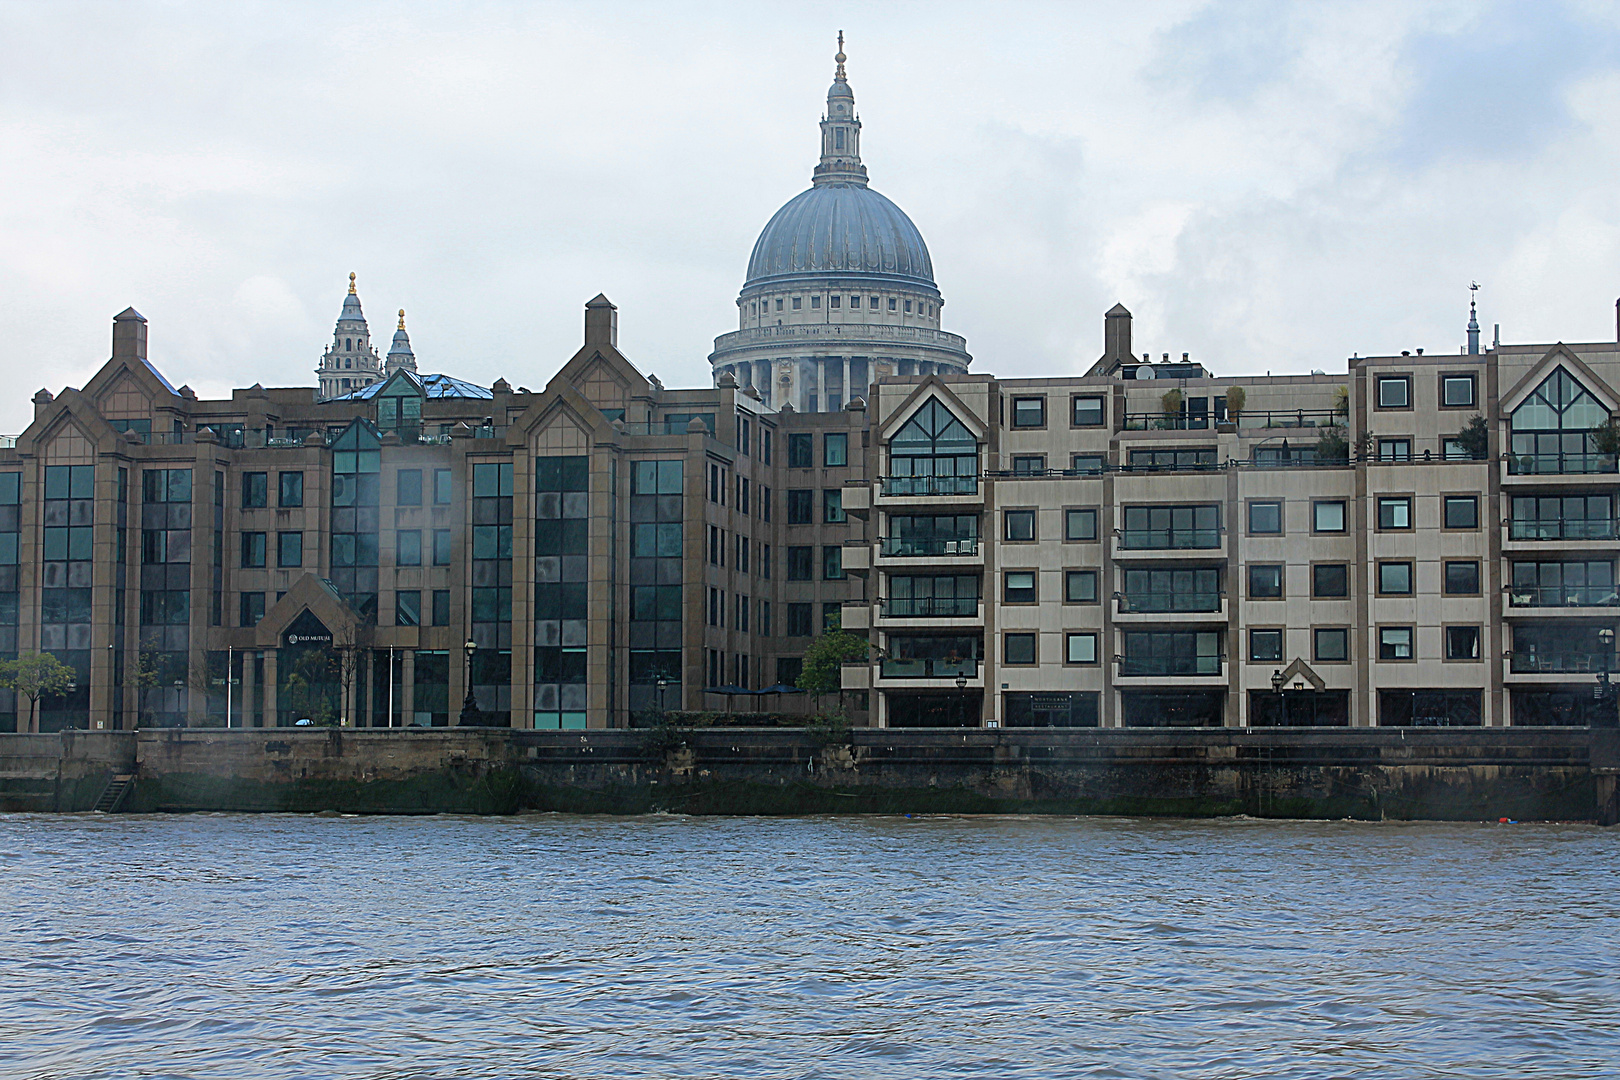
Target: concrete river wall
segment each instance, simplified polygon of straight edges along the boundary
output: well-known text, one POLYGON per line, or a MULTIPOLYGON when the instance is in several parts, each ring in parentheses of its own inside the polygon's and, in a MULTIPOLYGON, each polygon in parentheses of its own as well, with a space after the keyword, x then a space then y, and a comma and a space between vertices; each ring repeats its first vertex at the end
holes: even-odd
POLYGON ((92 809, 115 776, 134 777, 120 811, 331 811, 369 813, 508 813, 523 810, 617 813, 1103 813, 1200 816, 1242 814, 1268 817, 1485 820, 1593 820, 1612 825, 1620 814, 1620 731, 1579 728, 1471 729, 857 729, 843 734, 781 728, 551 732, 492 729, 169 729, 0 736, 0 810, 81 811, 92 809))

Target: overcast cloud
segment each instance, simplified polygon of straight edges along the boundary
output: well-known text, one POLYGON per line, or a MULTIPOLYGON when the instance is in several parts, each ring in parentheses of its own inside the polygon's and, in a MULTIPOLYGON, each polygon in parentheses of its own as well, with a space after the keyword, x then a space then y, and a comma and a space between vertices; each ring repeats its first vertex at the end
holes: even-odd
POLYGON ((872 184, 910 213, 930 245, 949 329, 967 335, 975 370, 1022 377, 1080 371, 1100 354, 1102 313, 1118 300, 1135 312, 1137 351, 1190 353, 1223 374, 1342 369, 1347 355, 1461 345, 1470 279, 1481 282, 1481 322, 1502 324, 1504 341, 1612 340, 1619 289, 1620 11, 1615 5, 1534 3, 771 4, 74 4, 0 1, 0 361, 7 375, 0 432, 22 430, 35 388, 82 384, 109 355, 111 316, 132 304, 150 320, 151 357, 172 381, 211 397, 250 383, 309 385, 353 270, 380 349, 404 306, 421 369, 539 388, 579 346, 584 301, 603 291, 620 307, 621 347, 671 386, 707 384, 712 337, 735 327, 735 297, 754 238, 776 208, 808 185, 837 29, 844 29, 872 184))

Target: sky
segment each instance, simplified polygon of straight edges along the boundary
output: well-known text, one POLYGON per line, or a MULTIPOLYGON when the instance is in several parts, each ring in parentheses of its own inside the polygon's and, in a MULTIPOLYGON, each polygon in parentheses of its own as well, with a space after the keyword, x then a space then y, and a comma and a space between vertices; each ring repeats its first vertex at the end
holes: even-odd
POLYGON ((0 434, 26 427, 35 389, 82 385, 109 357, 112 315, 132 305, 149 319, 150 358, 171 380, 209 398, 249 384, 310 386, 353 271, 380 352, 403 306, 421 371, 541 388, 580 345, 584 303, 600 291, 619 305, 620 348, 669 387, 707 385, 713 337, 736 327, 735 299, 753 242, 772 213, 809 184, 838 30, 843 30, 872 185, 906 209, 929 243, 948 330, 966 335, 974 370, 1012 377, 1080 373, 1101 354, 1103 313, 1117 301, 1133 310, 1137 352, 1190 354, 1220 375, 1343 371, 1347 356, 1461 347, 1471 282, 1479 282, 1480 323, 1509 343, 1613 340, 1620 283, 1620 4, 1459 2, 847 3, 141 3, 0 2, 0 372, 0 434))

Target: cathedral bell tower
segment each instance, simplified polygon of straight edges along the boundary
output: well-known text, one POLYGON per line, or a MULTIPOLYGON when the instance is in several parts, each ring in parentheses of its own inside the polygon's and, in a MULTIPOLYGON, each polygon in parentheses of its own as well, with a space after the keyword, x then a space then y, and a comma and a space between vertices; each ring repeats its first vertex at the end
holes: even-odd
POLYGON ((351 272, 348 291, 335 327, 333 342, 322 356, 320 365, 316 370, 319 382, 319 397, 324 400, 342 396, 378 381, 382 372, 382 360, 370 343, 368 327, 357 292, 356 275, 351 272))
POLYGON ((847 80, 845 68, 846 56, 843 50, 843 35, 840 30, 838 37, 838 51, 835 56, 836 69, 834 82, 828 92, 826 112, 821 122, 822 148, 820 163, 813 169, 813 183, 817 185, 836 183, 850 183, 866 186, 868 172, 860 160, 859 145, 861 124, 855 109, 853 92, 847 80))

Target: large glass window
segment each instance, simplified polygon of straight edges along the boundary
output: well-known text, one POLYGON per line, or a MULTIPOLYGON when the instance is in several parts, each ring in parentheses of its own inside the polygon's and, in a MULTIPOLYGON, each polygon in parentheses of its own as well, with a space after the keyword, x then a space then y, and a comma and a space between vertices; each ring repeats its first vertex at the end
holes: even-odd
POLYGON ((895 515, 889 516, 889 535, 883 538, 882 554, 886 556, 902 556, 971 555, 977 553, 978 519, 977 514, 915 515, 895 515))
POLYGON ((1531 496, 1513 497, 1511 506, 1510 539, 1549 539, 1554 540, 1615 539, 1620 533, 1616 526, 1613 495, 1576 494, 1572 495, 1531 496))
POLYGON ((1127 506, 1123 513, 1124 527, 1120 546, 1127 549, 1203 549, 1219 547, 1221 542, 1219 508, 1218 504, 1172 506, 1127 506))
POLYGON ((883 615, 895 618, 932 617, 972 617, 977 614, 979 598, 979 578, 975 575, 896 575, 889 578, 889 595, 883 606, 883 615))
POLYGON ((977 489, 978 444, 971 432, 936 399, 930 399, 892 437, 889 444, 890 462, 889 475, 885 480, 885 494, 974 494, 977 489))
POLYGON ((1214 631, 1130 631, 1123 634, 1124 654, 1120 659, 1119 673, 1123 676, 1218 675, 1221 669, 1220 634, 1214 631))
POLYGON ((1609 412, 1581 384, 1559 367, 1512 413, 1510 471, 1523 474, 1615 472, 1615 456, 1596 454, 1593 433, 1609 421, 1609 412))
MULTIPOLYGON (((543 729, 578 729, 586 727, 586 652, 589 616, 589 458, 582 456, 544 456, 535 458, 535 573, 534 726, 543 729)), ((666 639, 679 634, 681 585, 658 585, 658 559, 645 554, 643 529, 673 528, 673 547, 679 549, 681 524, 639 521, 649 510, 657 517, 657 495, 649 502, 642 492, 642 482, 650 479, 656 491, 659 462, 633 462, 632 466, 632 522, 630 631, 632 680, 630 707, 639 711, 650 704, 643 650, 657 651, 660 628, 669 623, 666 639)), ((679 682, 678 672, 666 675, 666 682, 679 682)))
POLYGON ((377 394, 377 430, 384 432, 399 432, 402 437, 414 442, 420 431, 424 395, 422 389, 405 372, 397 372, 377 394))
POLYGON ((1120 601, 1120 611, 1131 613, 1180 612, 1211 612, 1220 610, 1219 571, 1214 568, 1126 569, 1123 576, 1124 589, 1120 601))
POLYGON ((1612 606, 1620 604, 1615 585, 1614 563, 1610 560, 1571 560, 1567 561, 1520 561, 1512 564, 1512 583, 1509 593, 1510 606, 1518 607, 1612 606))

